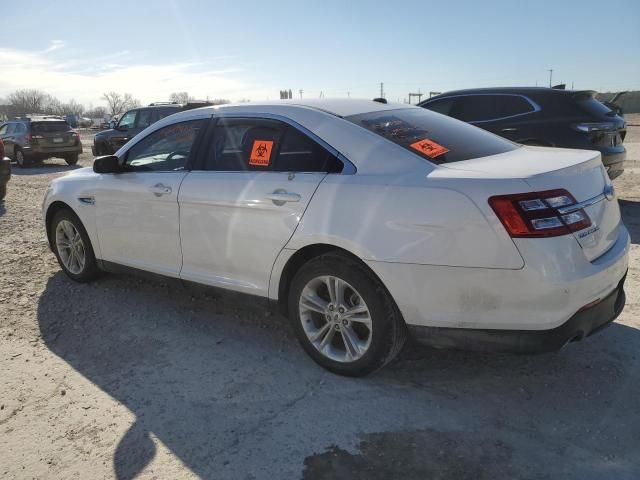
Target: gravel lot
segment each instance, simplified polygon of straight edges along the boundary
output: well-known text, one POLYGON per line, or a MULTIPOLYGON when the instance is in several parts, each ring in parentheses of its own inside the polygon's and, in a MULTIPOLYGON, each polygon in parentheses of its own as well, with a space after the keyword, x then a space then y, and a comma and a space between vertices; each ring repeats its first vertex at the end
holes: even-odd
MULTIPOLYGON (((230 294, 188 291, 168 283, 110 274, 89 285, 76 285, 63 275, 47 246, 39 207, 48 181, 70 170, 62 160, 49 160, 45 166, 14 172, 5 203, 0 205, 0 478, 94 479, 165 478, 286 479, 348 478, 469 479, 519 478, 640 479, 640 126, 629 127, 627 171, 615 183, 633 243, 627 286, 627 307, 616 323, 598 335, 556 353, 536 356, 491 355, 432 350, 412 345, 389 367, 365 379, 338 378, 319 368, 299 348, 285 319, 265 311, 263 302, 230 294)), ((81 165, 91 165, 91 136, 85 136, 81 165)), ((628 116, 629 123, 640 125, 640 116, 628 116)))

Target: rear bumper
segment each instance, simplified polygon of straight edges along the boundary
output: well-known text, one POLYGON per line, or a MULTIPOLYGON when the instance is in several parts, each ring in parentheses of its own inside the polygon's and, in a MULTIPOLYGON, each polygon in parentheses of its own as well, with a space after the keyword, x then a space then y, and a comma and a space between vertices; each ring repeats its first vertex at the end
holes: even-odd
POLYGON ((408 326, 410 332, 415 339, 422 343, 438 348, 454 348, 467 350, 518 353, 537 353, 558 350, 570 342, 581 340, 604 328, 616 319, 623 310, 626 298, 624 288, 625 274, 614 290, 596 305, 580 310, 563 324, 555 328, 546 330, 491 330, 446 328, 415 326, 408 326))
POLYGON ((44 158, 76 154, 82 154, 83 150, 82 143, 74 146, 50 147, 26 147, 22 149, 26 158, 44 158))
POLYGON ((620 224, 616 241, 607 252, 591 262, 586 259, 578 242, 572 236, 565 236, 520 242, 518 247, 527 261, 522 269, 491 269, 393 263, 366 261, 390 292, 408 325, 440 328, 514 331, 548 331, 563 325, 584 306, 598 299, 603 299, 614 290, 628 269, 628 254, 630 246, 630 236, 624 225, 620 224))

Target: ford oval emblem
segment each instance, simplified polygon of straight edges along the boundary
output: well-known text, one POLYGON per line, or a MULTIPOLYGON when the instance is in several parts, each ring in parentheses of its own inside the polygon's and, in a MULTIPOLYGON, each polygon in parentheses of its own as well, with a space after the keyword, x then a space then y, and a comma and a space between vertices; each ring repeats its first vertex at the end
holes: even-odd
POLYGON ((605 186, 604 193, 606 199, 610 201, 614 199, 615 197, 615 191, 614 187, 611 183, 610 185, 605 186))

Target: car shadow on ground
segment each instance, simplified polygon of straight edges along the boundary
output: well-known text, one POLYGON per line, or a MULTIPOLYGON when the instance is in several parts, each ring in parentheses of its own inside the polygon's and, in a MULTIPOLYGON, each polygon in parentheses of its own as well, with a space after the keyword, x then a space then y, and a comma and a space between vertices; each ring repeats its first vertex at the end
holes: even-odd
POLYGON ((630 233, 631 239, 631 243, 640 244, 640 202, 628 200, 619 200, 621 210, 622 218, 630 233))
MULTIPOLYGON (((383 479, 390 478, 638 478, 640 420, 638 416, 640 331, 617 323, 593 337, 552 354, 533 356, 496 355, 434 350, 410 344, 397 361, 367 378, 355 379, 334 376, 315 365, 298 346, 284 317, 267 314, 262 301, 218 293, 193 293, 169 283, 110 274, 91 284, 74 284, 62 272, 51 275, 37 307, 41 338, 52 352, 135 414, 136 420, 114 449, 113 467, 118 479, 133 479, 157 454, 151 436, 155 436, 200 478, 355 478, 383 479)), ((68 389, 66 398, 72 401, 74 392, 68 389)))
POLYGON ((6 212, 7 211, 5 205, 5 200, 0 200, 0 216, 3 216, 6 212))
POLYGON ((19 168, 14 163, 12 167, 12 175, 19 176, 23 176, 47 174, 71 171, 83 167, 80 165, 68 165, 65 163, 61 164, 57 163, 40 163, 24 168, 19 168))

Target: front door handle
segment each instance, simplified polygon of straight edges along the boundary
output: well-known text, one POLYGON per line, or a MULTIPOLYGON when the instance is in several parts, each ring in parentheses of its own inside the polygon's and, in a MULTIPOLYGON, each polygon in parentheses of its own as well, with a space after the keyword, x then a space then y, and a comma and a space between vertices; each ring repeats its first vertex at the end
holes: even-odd
POLYGON ((511 127, 509 128, 505 128, 501 129, 501 132, 508 133, 513 133, 518 132, 518 128, 511 127))
POLYGON ((294 193, 290 193, 282 189, 278 189, 273 192, 266 195, 266 199, 270 200, 276 205, 281 206, 288 202, 299 202, 301 198, 300 194, 294 193))
POLYGON ((172 192, 172 188, 161 183, 156 184, 150 188, 151 192, 156 196, 159 197, 163 195, 169 194, 172 192))

